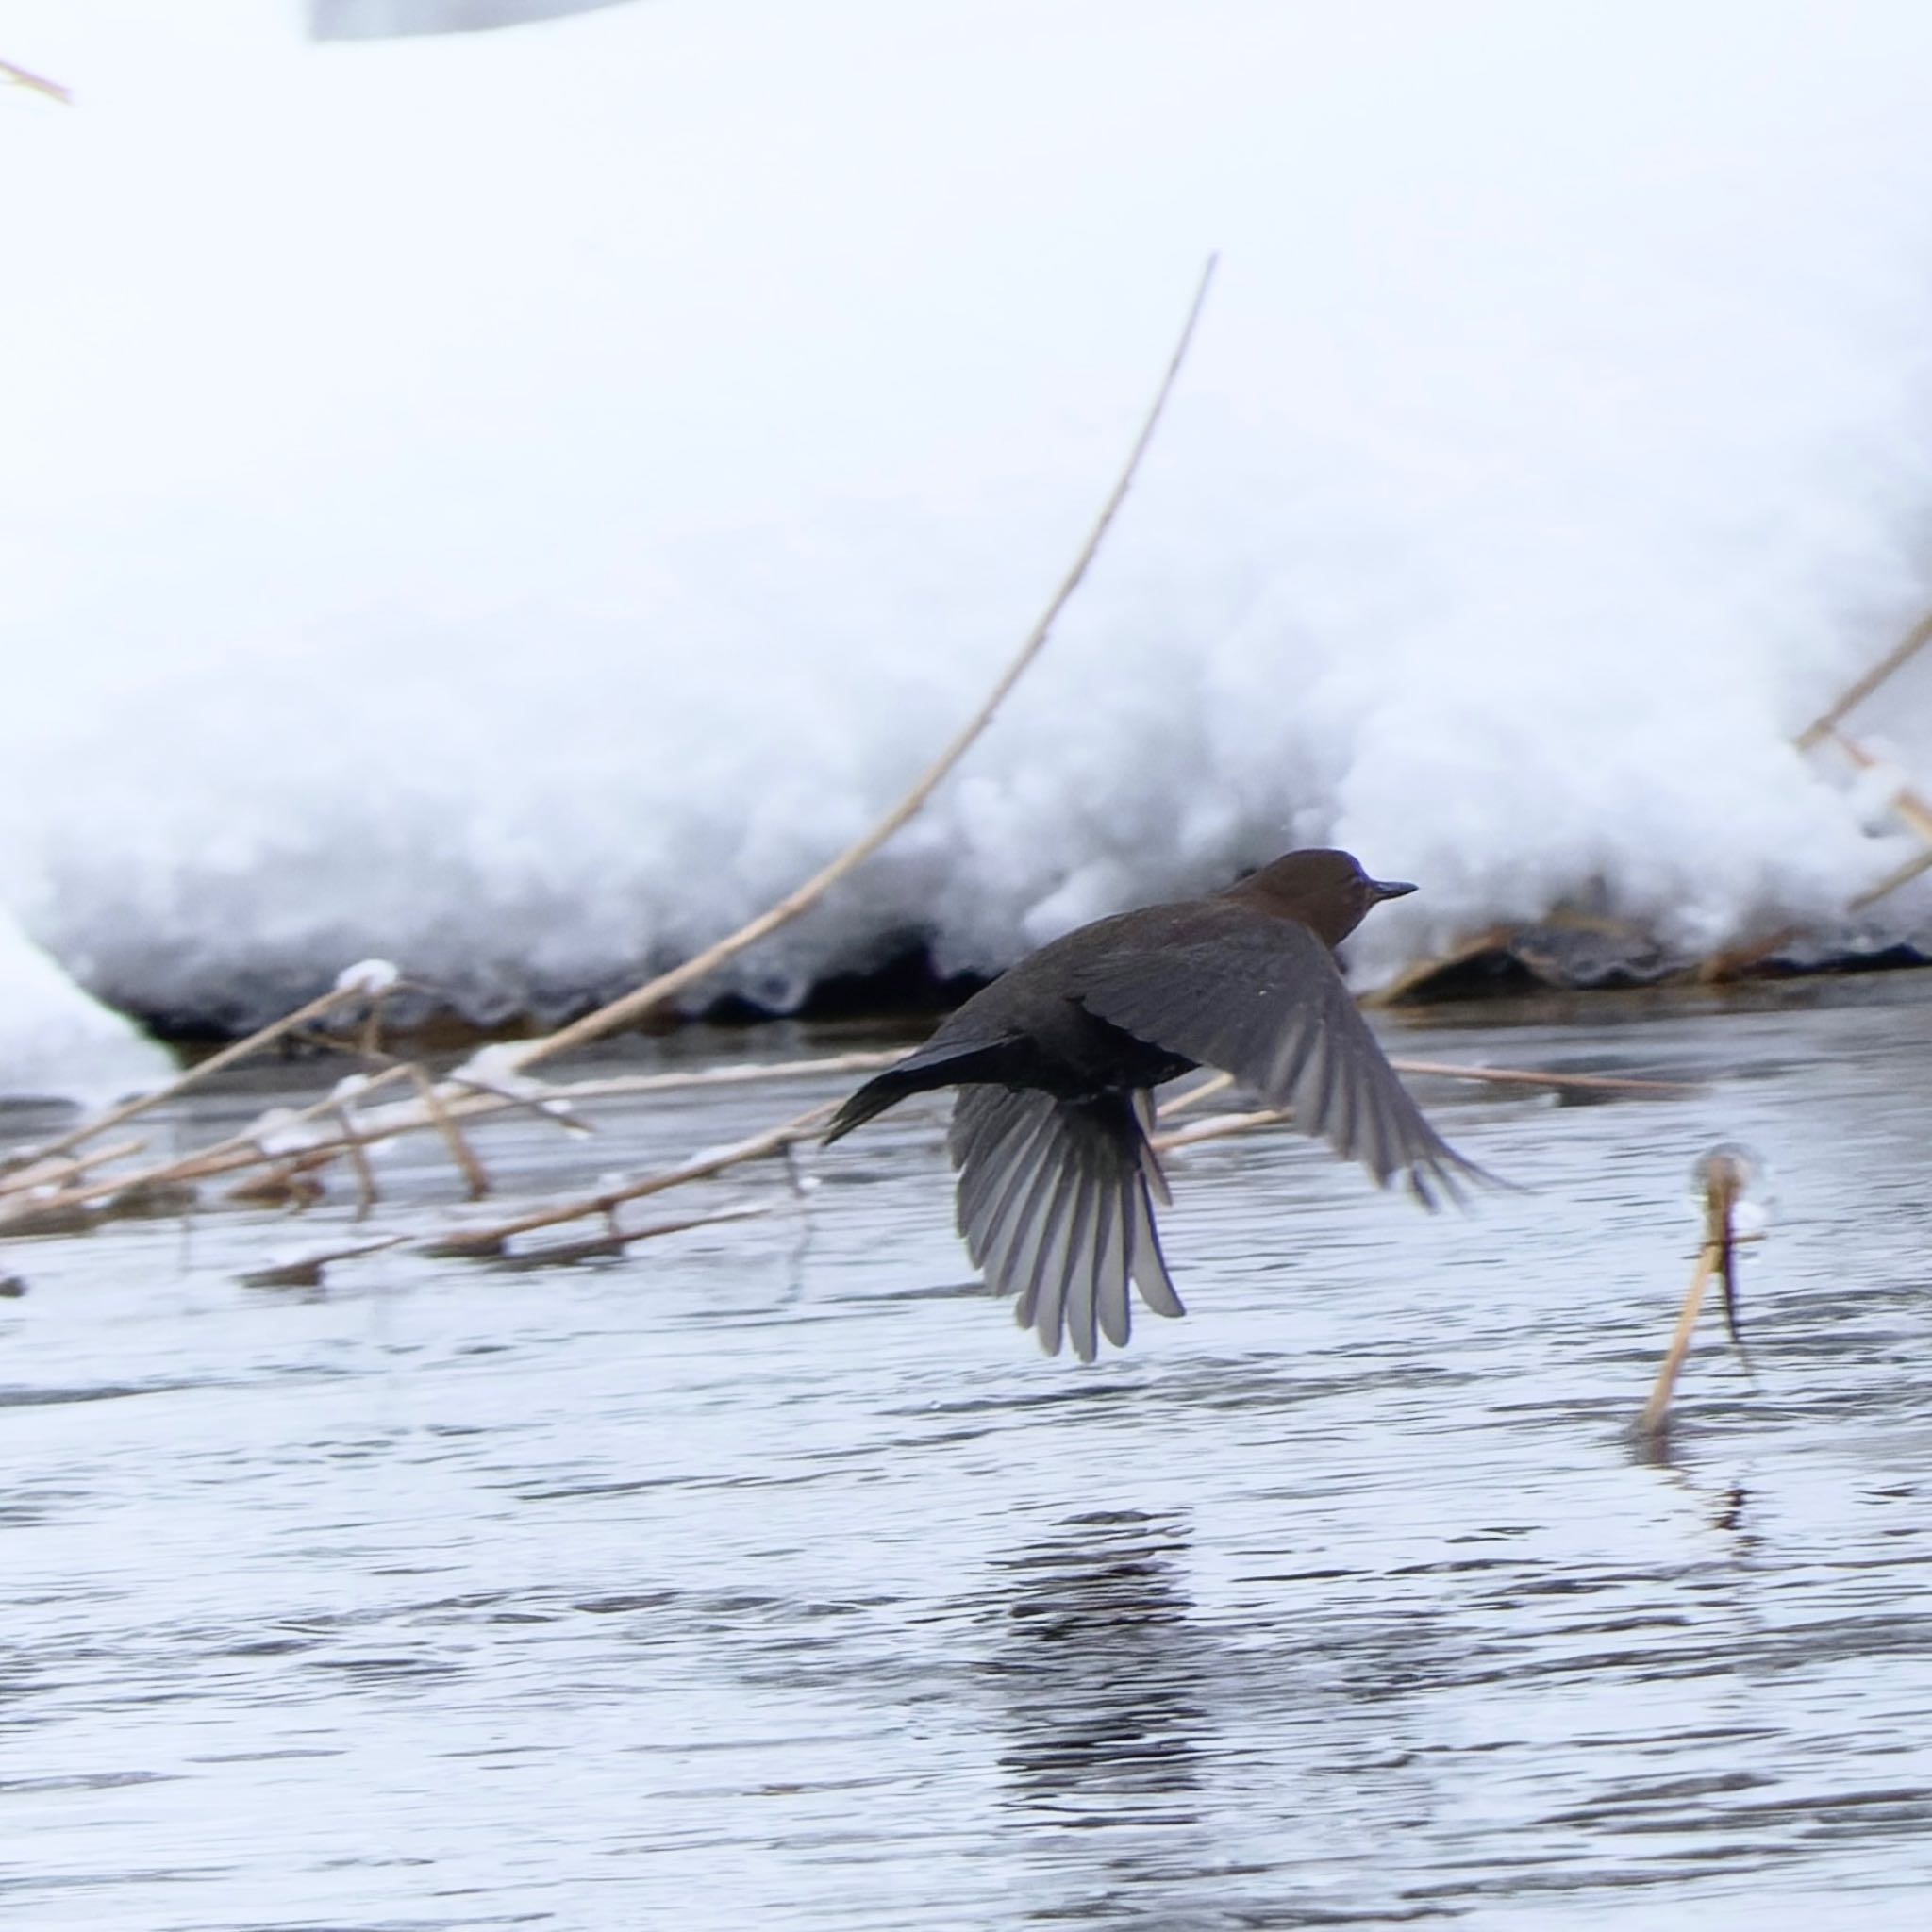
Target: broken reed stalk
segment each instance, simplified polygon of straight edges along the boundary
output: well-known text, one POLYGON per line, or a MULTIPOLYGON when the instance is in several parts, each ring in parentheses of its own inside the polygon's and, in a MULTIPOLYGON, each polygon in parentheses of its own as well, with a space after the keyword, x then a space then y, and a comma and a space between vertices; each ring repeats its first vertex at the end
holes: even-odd
POLYGON ((226 1191, 226 1198, 245 1206, 270 1208, 289 1207, 300 1211, 320 1204, 325 1196, 325 1188, 317 1174, 331 1157, 314 1152, 281 1160, 260 1171, 252 1171, 226 1191))
POLYGON ((1874 885, 1859 893, 1849 902, 1848 910, 1857 912, 1888 896, 1932 868, 1932 845, 1926 850, 1899 865, 1874 885))
POLYGON ((68 1185, 92 1169, 115 1160, 127 1158, 144 1150, 148 1143, 144 1138, 132 1138, 82 1155, 55 1158, 31 1168, 23 1169, 8 1178, 8 1185, 16 1190, 29 1190, 68 1185))
POLYGON ((763 1216, 772 1211, 766 1204, 752 1203, 706 1213, 686 1216, 628 1230, 613 1226, 605 1233, 575 1241, 548 1243, 517 1253, 488 1256, 501 1267, 524 1270, 621 1255, 634 1243, 700 1227, 763 1216))
POLYGON ((1702 1244, 1672 1340, 1638 1424, 1642 1433, 1657 1434, 1666 1425, 1670 1402, 1683 1363, 1687 1356, 1711 1275, 1717 1264, 1718 1247, 1708 1241, 1702 1244))
POLYGON ((741 1063, 697 1071, 617 1076, 563 1083, 545 1089, 545 1099, 575 1101, 621 1097, 662 1091, 794 1079, 884 1070, 904 1058, 908 1049, 891 1048, 772 1063, 741 1063))
POLYGON ((358 1197, 355 1220, 365 1220, 377 1205, 378 1192, 373 1169, 366 1148, 357 1138, 357 1126, 349 1108, 341 1104, 331 1110, 347 1143, 346 1153, 356 1184, 358 1197))
POLYGON ((1158 1133, 1151 1137, 1151 1144, 1159 1153, 1286 1122, 1291 1118, 1291 1111, 1284 1108, 1266 1108, 1244 1113, 1213 1116, 1170 1132, 1158 1133))
POLYGON ((1399 1073, 1468 1078, 1492 1084, 1535 1086, 1592 1091, 1623 1091, 1684 1094, 1696 1091, 1696 1084, 1625 1076, 1573 1074, 1409 1059, 1391 1057, 1389 1064, 1399 1073))
POLYGON ((1235 1075, 1218 1071, 1193 1086, 1159 1104, 1157 1109, 1157 1118, 1163 1122, 1174 1118, 1224 1092, 1235 1084, 1235 1075))
POLYGON ((1795 738, 1794 743, 1802 752, 1813 749, 1827 737, 1837 737, 1836 726, 1932 640, 1932 612, 1918 622, 1890 653, 1857 680, 1824 713, 1795 738))
POLYGON ((1670 1405, 1712 1275, 1721 1273, 1725 1282, 1727 1308, 1735 1322, 1735 1307, 1731 1298, 1730 1267, 1735 1245, 1733 1213, 1749 1177, 1743 1161, 1731 1153, 1714 1152, 1705 1159, 1704 1238, 1672 1339, 1638 1423, 1640 1431, 1655 1437, 1666 1428, 1670 1405))
POLYGON ((481 1200, 491 1192, 488 1176, 433 1083, 421 1068, 409 1062, 407 1070, 427 1119, 435 1126, 458 1171, 462 1174, 471 1199, 481 1200))
POLYGON ((608 1215, 618 1206, 719 1172, 779 1149, 791 1141, 808 1136, 829 1118, 839 1102, 825 1102, 786 1122, 740 1141, 694 1157, 677 1166, 484 1227, 458 1230, 425 1244, 424 1253, 453 1257, 488 1257, 501 1253, 505 1242, 515 1236, 592 1215, 608 1215))
POLYGON ((509 1059, 519 1069, 588 1042, 632 1023, 712 972, 716 967, 801 914, 874 853, 910 820, 984 731, 1005 698, 1041 650, 1058 618, 1084 578, 1129 490, 1157 428, 1187 355, 1210 286, 1218 257, 1208 256, 1169 363, 1121 474, 1078 554, 1027 639, 998 679, 985 702, 904 796, 878 823, 804 883, 749 923, 676 967, 550 1035, 522 1043, 509 1059))
MULTIPOLYGON (((1622 1076, 1569 1074, 1391 1058, 1389 1064, 1399 1072, 1427 1075, 1471 1078, 1484 1083, 1600 1091, 1684 1094, 1696 1091, 1692 1084, 1622 1076)), ((1166 1151, 1279 1124, 1292 1118, 1290 1108, 1266 1108, 1220 1116, 1153 1137, 1157 1151, 1166 1151)), ((1158 1116, 1163 1123, 1206 1099, 1219 1095, 1235 1084, 1233 1076, 1220 1073, 1160 1107, 1158 1116)))
MULTIPOLYGON (((1857 911, 1881 899, 1932 868, 1932 805, 1910 787, 1902 785, 1890 800, 1890 808, 1926 845, 1926 849, 1902 864, 1849 901, 1848 910, 1857 911)), ((1849 736, 1831 726, 1823 732, 1861 772, 1878 768, 1882 761, 1849 736)))
POLYGON ((67 87, 33 73, 8 60, 0 59, 0 80, 36 92, 67 106, 73 106, 73 94, 67 87))
MULTIPOLYGON (((1518 1085, 1592 1091, 1628 1091, 1643 1093, 1688 1093, 1696 1091, 1692 1084, 1622 1076, 1570 1074, 1391 1058, 1389 1064, 1401 1073, 1467 1078, 1489 1084, 1518 1085)), ((1162 1151, 1276 1124, 1291 1117, 1290 1109, 1268 1108, 1220 1116, 1155 1138, 1154 1144, 1162 1151)), ((1158 1118, 1164 1122, 1235 1085, 1234 1076, 1219 1073, 1160 1106, 1158 1118)))
POLYGON ((271 1262, 238 1276, 242 1285, 254 1288, 315 1287, 322 1285, 324 1269, 336 1261, 356 1258, 397 1246, 408 1239, 405 1235, 395 1234, 366 1240, 345 1246, 339 1246, 277 1262, 271 1262))
MULTIPOLYGON (((1799 751, 1809 751, 1829 741, 1861 770, 1871 770, 1881 762, 1840 727, 1843 720, 1932 641, 1932 612, 1920 620, 1890 653, 1843 691, 1838 700, 1793 740, 1799 751)), ((1902 787, 1890 803, 1898 817, 1927 844, 1927 850, 1904 862, 1849 901, 1847 911, 1857 912, 1886 897, 1932 868, 1932 806, 1910 787, 1902 787)))

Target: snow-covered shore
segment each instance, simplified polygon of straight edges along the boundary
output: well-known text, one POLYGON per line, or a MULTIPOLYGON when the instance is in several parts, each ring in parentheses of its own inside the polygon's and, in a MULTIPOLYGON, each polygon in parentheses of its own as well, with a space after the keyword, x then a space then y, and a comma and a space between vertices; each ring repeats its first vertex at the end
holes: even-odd
MULTIPOLYGON (((638 5, 478 38, 311 46, 293 7, 25 4, 9 11, 2 53, 75 88, 76 108, 0 96, 0 159, 11 180, 0 490, 8 694, 0 713, 0 904, 83 985, 145 1009, 245 1021, 379 952, 483 1017, 564 1005, 713 937, 791 887, 883 808, 978 699, 1071 556, 1134 429, 1208 248, 1224 251, 1220 286, 1166 427, 1097 572, 994 731, 908 834, 818 914, 743 962, 734 983, 773 1004, 916 931, 944 967, 991 968, 1078 918, 1211 878, 1291 843, 1335 841, 1425 888, 1365 934, 1356 971, 1371 980, 1474 926, 1585 899, 1693 950, 1835 910, 1911 848, 1865 836, 1854 798, 1789 740, 1924 604, 1932 493, 1932 14, 1922 8, 1013 4, 638 5)), ((42 978, 7 951, 0 1061, 26 1052, 42 978)), ((1912 754, 1932 749, 1908 686, 1871 723, 1912 754)), ((1924 924, 1923 892, 1884 916, 1924 924)))

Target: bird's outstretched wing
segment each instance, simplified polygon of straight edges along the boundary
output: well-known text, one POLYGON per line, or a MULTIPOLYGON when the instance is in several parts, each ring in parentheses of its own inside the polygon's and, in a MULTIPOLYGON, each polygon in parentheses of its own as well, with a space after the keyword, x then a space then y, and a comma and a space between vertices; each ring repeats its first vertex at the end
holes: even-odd
POLYGON ((1190 911, 1186 922, 1151 935, 1147 946, 1117 944, 1078 963, 1074 994, 1089 1011, 1142 1040, 1230 1074, 1257 1090, 1271 1105, 1289 1108, 1301 1131, 1326 1139, 1337 1153, 1361 1162, 1382 1186, 1402 1174, 1423 1206, 1434 1208, 1438 1191, 1460 1200, 1459 1181, 1495 1179, 1454 1151, 1429 1124, 1388 1061, 1350 996, 1326 945, 1307 927, 1224 899, 1190 911))
POLYGON ((1153 1215, 1153 1199, 1167 1199, 1158 1159, 1146 1137, 1145 1102, 1113 1094, 1071 1104, 1036 1091, 974 1085, 960 1091, 948 1142, 958 1173, 958 1221, 970 1253, 995 1292, 1017 1295, 1017 1321, 1035 1329, 1044 1349, 1057 1354, 1064 1333, 1082 1361, 1094 1358, 1097 1334, 1120 1346, 1130 1335, 1130 1281, 1154 1312, 1175 1317, 1184 1312, 1162 1257, 1153 1215))

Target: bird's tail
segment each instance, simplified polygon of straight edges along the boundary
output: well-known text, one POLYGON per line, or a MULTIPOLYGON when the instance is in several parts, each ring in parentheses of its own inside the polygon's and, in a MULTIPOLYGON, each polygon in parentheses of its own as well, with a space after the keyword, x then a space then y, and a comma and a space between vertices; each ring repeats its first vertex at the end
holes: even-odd
POLYGON ((1131 1330, 1130 1282, 1153 1312, 1174 1317, 1184 1312, 1161 1253, 1152 1205, 1168 1196, 1157 1156, 1148 1139, 1152 1110, 1145 1098, 1110 1094, 1065 1103, 1038 1091, 977 1086, 961 1091, 949 1143, 958 1174, 958 1228, 994 1292, 1016 1295, 1016 1319, 1035 1330, 1047 1352, 1058 1352, 1064 1333, 1082 1360, 1093 1359, 1099 1336, 1124 1346, 1131 1330))
POLYGON ((981 1045, 953 1047, 927 1045, 858 1089, 842 1105, 824 1134, 823 1144, 830 1144, 911 1094, 957 1083, 998 1078, 992 1050, 981 1045))

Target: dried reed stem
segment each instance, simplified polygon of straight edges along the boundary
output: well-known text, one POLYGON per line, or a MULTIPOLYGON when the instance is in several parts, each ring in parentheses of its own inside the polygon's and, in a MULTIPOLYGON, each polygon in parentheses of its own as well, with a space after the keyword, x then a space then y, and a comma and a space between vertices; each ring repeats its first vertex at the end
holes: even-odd
POLYGON ((1717 1267, 1720 1252, 1718 1243, 1707 1241, 1702 1245, 1673 1336, 1648 1399, 1639 1418, 1639 1429, 1653 1435, 1664 1427, 1675 1384, 1688 1352, 1711 1275, 1717 1267))
POLYGON ((550 1243, 513 1254, 499 1253, 491 1257, 502 1267, 523 1270, 621 1255, 633 1243, 700 1227, 763 1216, 771 1211, 765 1204, 745 1204, 734 1208, 657 1223, 629 1231, 613 1225, 606 1233, 575 1241, 550 1243))
POLYGON ((378 1193, 372 1165, 365 1147, 357 1137, 358 1128, 349 1108, 342 1104, 333 1109, 333 1116, 338 1121, 346 1142, 346 1151, 357 1186, 358 1201, 355 1219, 365 1220, 377 1204, 378 1193))
MULTIPOLYGON (((1696 1091, 1694 1086, 1681 1083, 1618 1076, 1566 1074, 1391 1058, 1389 1064, 1401 1073, 1469 1078, 1488 1083, 1590 1091, 1683 1093, 1696 1091)), ((1290 1109, 1268 1108, 1221 1116, 1154 1137, 1153 1143, 1158 1151, 1181 1147, 1281 1123, 1292 1117, 1290 1109)), ((1179 1095, 1158 1110, 1163 1122, 1234 1085, 1232 1074, 1220 1074, 1179 1095)))
MULTIPOLYGON (((1891 808, 1911 831, 1926 843, 1926 850, 1901 864, 1875 884, 1860 892, 1849 902, 1848 911, 1859 910, 1894 891, 1932 867, 1932 804, 1909 786, 1901 786, 1890 801, 1891 808)), ((1882 762, 1857 741, 1833 727, 1824 732, 1859 770, 1873 770, 1882 762)))
POLYGON ((1732 1152, 1715 1151, 1705 1158, 1704 1239, 1666 1355, 1638 1422, 1640 1431, 1655 1437, 1667 1425, 1670 1403, 1713 1274, 1722 1274, 1725 1284, 1727 1315, 1733 1324, 1733 1341, 1738 1341, 1730 1274, 1736 1241, 1733 1230, 1733 1212, 1748 1178, 1744 1163, 1732 1152))
POLYGON ((1268 1108, 1244 1113, 1215 1116, 1168 1133, 1158 1133, 1151 1137, 1151 1143, 1157 1151, 1164 1152, 1285 1122, 1291 1118, 1291 1109, 1268 1108))
POLYGON ((575 1101, 625 1097, 644 1093, 825 1076, 883 1070, 905 1058, 907 1049, 892 1048, 765 1064, 741 1063, 698 1071, 617 1076, 555 1084, 545 1089, 545 1098, 575 1101))
POLYGON ((143 1150, 148 1144, 145 1139, 134 1138, 76 1157, 55 1157, 32 1168, 22 1170, 8 1178, 8 1189, 16 1191, 25 1191, 42 1187, 58 1188, 73 1182, 81 1174, 113 1160, 126 1158, 143 1150))
POLYGON ((324 1268, 336 1261, 356 1258, 399 1245, 408 1237, 396 1234, 377 1237, 347 1245, 321 1250, 283 1261, 268 1263, 241 1274, 239 1279, 243 1286, 262 1288, 284 1287, 311 1287, 321 1285, 324 1268))
POLYGON ((472 1200, 486 1198, 491 1191, 488 1176, 436 1088, 420 1067, 408 1062, 407 1070, 427 1117, 441 1136, 456 1166, 462 1174, 472 1200))
POLYGON ((484 1227, 461 1229, 425 1244, 424 1252, 440 1256, 488 1257, 501 1253, 504 1243, 514 1236, 592 1215, 608 1215, 618 1206, 724 1170, 779 1149, 789 1141, 808 1135, 829 1117, 839 1103, 827 1102, 745 1140, 694 1157, 677 1166, 484 1227))
POLYGON ((0 59, 0 80, 30 90, 68 106, 74 105, 72 92, 63 85, 42 76, 7 60, 0 59))
POLYGON ((1157 1110, 1158 1118, 1162 1121, 1170 1120, 1225 1091, 1235 1084, 1235 1075, 1218 1071, 1188 1090, 1160 1103, 1157 1110))
POLYGON ((1495 1084, 1524 1085, 1584 1091, 1647 1092, 1683 1094, 1697 1091, 1696 1084, 1634 1077, 1560 1074, 1391 1058, 1389 1064, 1400 1073, 1466 1078, 1495 1084))
POLYGON ((1914 625, 1890 653, 1841 694, 1836 703, 1796 737, 1795 743, 1799 750, 1810 750, 1827 737, 1836 737, 1836 726, 1854 709, 1915 656, 1932 638, 1932 612, 1914 625))
POLYGON ((1860 892, 1850 901, 1847 909, 1856 912, 1890 895, 1932 868, 1932 846, 1896 867, 1873 886, 1860 892))

